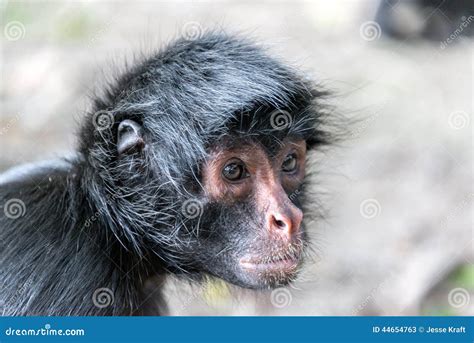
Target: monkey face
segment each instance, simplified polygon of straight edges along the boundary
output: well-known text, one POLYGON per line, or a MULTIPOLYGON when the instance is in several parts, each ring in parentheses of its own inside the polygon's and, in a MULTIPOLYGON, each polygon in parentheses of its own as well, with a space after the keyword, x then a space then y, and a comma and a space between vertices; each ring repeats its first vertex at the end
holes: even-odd
POLYGON ((206 198, 209 202, 205 207, 199 225, 199 263, 201 268, 214 275, 241 286, 251 288, 267 288, 286 284, 294 278, 300 265, 305 236, 302 225, 303 213, 298 201, 298 197, 305 173, 306 144, 304 140, 296 139, 285 139, 273 153, 257 142, 249 143, 248 139, 219 142, 211 151, 209 159, 203 168, 203 186, 206 198))

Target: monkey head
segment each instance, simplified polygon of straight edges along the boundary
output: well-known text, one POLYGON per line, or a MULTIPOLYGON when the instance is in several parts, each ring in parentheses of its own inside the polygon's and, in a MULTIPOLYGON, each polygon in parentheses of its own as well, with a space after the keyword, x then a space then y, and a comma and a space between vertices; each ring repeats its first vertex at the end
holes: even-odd
POLYGON ((82 152, 88 162, 87 170, 95 193, 90 195, 113 219, 106 223, 122 244, 139 254, 157 257, 165 268, 173 272, 208 273, 240 286, 251 288, 266 288, 284 285, 294 279, 300 267, 308 240, 303 223, 306 188, 305 173, 309 150, 330 143, 330 135, 326 123, 326 113, 320 103, 326 94, 297 72, 271 57, 262 49, 248 41, 221 34, 209 33, 193 41, 179 40, 140 64, 117 81, 105 97, 96 100, 95 108, 83 130, 82 152), (110 128, 97 131, 96 114, 102 112, 111 113, 110 128))

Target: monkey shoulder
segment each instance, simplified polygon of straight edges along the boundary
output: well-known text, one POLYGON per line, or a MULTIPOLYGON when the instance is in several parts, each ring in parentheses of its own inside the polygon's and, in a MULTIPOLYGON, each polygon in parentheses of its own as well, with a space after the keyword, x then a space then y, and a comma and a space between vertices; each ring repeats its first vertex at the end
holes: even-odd
POLYGON ((67 159, 53 159, 55 160, 50 160, 31 163, 24 164, 10 168, 2 173, 0 173, 0 188, 8 187, 10 185, 17 183, 25 182, 29 180, 34 181, 47 177, 52 174, 55 175, 62 173, 67 173, 71 171, 73 165, 71 160, 67 159))

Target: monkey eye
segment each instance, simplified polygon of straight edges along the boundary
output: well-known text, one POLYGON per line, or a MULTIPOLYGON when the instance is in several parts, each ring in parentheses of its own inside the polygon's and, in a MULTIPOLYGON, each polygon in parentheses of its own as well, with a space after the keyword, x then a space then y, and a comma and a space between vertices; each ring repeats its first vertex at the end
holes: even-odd
POLYGON ((297 163, 296 153, 291 153, 286 156, 282 164, 282 170, 285 172, 293 172, 295 169, 296 171, 297 163))
POLYGON ((240 160, 232 160, 230 163, 226 164, 222 171, 222 174, 225 179, 235 182, 245 178, 249 176, 244 163, 240 160))

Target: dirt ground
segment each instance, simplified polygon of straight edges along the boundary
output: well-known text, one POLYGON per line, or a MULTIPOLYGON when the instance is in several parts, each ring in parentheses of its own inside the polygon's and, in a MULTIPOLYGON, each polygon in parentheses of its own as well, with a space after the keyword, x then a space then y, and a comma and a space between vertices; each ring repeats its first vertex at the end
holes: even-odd
POLYGON ((287 288, 257 294, 214 282, 191 286, 181 281, 167 282, 171 314, 379 315, 430 314, 474 314, 473 230, 473 149, 472 145, 473 41, 460 36, 444 47, 438 42, 390 40, 366 25, 374 16, 376 1, 322 1, 306 1, 132 2, 119 1, 99 2, 64 1, 60 2, 1 2, 2 19, 0 107, 0 171, 17 164, 70 154, 74 149, 77 123, 89 106, 89 95, 118 64, 137 53, 151 51, 180 34, 200 34, 205 28, 217 28, 249 35, 268 46, 274 54, 306 71, 307 75, 333 90, 335 111, 347 117, 348 136, 338 147, 312 156, 319 169, 318 180, 320 199, 327 211, 326 219, 307 224, 314 238, 314 255, 296 284, 287 288))

